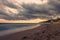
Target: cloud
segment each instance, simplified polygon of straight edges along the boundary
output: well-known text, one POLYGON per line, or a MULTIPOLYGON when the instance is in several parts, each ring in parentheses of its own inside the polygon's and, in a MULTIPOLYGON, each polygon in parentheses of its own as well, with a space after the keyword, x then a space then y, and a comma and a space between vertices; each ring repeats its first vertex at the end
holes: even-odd
POLYGON ((59 0, 49 0, 49 2, 47 4, 36 4, 36 3, 32 3, 31 4, 29 3, 27 4, 27 3, 22 3, 22 4, 19 4, 19 6, 15 5, 14 3, 11 2, 9 2, 5 0, 5 1, 2 1, 2 3, 0 4, 5 5, 3 6, 3 9, 1 9, 2 11, 0 11, 0 18, 3 18, 3 19, 8 19, 8 20, 20 20, 21 19, 47 18, 47 19, 50 19, 50 16, 58 16, 60 14, 60 1, 59 0), (6 7, 8 7, 9 9, 8 9, 8 13, 7 10, 6 10, 7 8, 6 7), (17 10, 17 12, 15 11, 14 10, 17 10), (11 9, 14 9, 14 10, 11 10, 11 9), (5 8, 6 8, 6 9, 5 8))
POLYGON ((55 9, 56 11, 60 13, 60 0, 51 0, 50 2, 50 6, 51 4, 55 9))
MULTIPOLYGON (((47 19, 48 15, 50 15, 49 12, 49 11, 54 8, 50 7, 50 5, 46 4, 48 5, 44 5, 34 4, 24 4, 26 3, 22 4, 22 6, 25 10, 23 13, 25 17, 29 18, 27 19, 34 18, 45 18, 46 17, 47 19), (36 15, 37 13, 37 17, 36 15), (47 8, 47 6, 48 6, 48 7, 47 8), (35 14, 35 15, 34 16, 34 14, 35 14)), ((19 15, 19 14, 18 13, 18 15, 19 15)))
POLYGON ((12 8, 17 9, 17 6, 14 4, 10 2, 6 2, 6 3, 3 2, 4 5, 9 7, 12 8))

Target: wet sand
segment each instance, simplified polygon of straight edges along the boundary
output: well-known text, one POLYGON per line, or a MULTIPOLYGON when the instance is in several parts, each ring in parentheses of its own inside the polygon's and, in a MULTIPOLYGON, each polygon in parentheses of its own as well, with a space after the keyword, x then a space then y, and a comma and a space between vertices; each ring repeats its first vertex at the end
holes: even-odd
POLYGON ((60 40, 60 23, 56 23, 58 24, 44 24, 35 28, 23 31, 22 31, 15 33, 9 35, 3 36, 0 37, 0 40, 60 40))

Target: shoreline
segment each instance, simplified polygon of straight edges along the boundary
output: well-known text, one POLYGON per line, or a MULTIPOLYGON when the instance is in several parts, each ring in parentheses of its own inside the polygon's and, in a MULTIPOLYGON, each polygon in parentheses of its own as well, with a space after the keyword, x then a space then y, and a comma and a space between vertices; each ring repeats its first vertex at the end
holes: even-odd
POLYGON ((0 36, 10 35, 11 34, 23 31, 33 29, 41 25, 39 24, 37 24, 37 25, 25 27, 13 29, 2 31, 0 31, 0 36))

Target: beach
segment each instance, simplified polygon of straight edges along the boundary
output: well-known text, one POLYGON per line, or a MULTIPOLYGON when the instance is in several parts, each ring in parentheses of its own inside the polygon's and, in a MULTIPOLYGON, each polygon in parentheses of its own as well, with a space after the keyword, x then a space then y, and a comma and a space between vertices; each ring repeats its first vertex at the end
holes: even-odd
POLYGON ((60 40, 60 23, 56 23, 58 24, 44 24, 40 25, 37 27, 30 29, 18 32, 7 35, 3 36, 0 37, 0 40, 60 40))

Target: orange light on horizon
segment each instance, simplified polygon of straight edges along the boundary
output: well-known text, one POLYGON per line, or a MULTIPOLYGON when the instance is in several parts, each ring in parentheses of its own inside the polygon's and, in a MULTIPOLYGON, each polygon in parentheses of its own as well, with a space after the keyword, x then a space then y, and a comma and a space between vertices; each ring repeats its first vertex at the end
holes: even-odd
POLYGON ((0 23, 37 23, 41 22, 46 21, 46 19, 42 19, 44 20, 40 19, 36 18, 38 19, 34 19, 26 20, 10 20, 0 19, 0 23))

